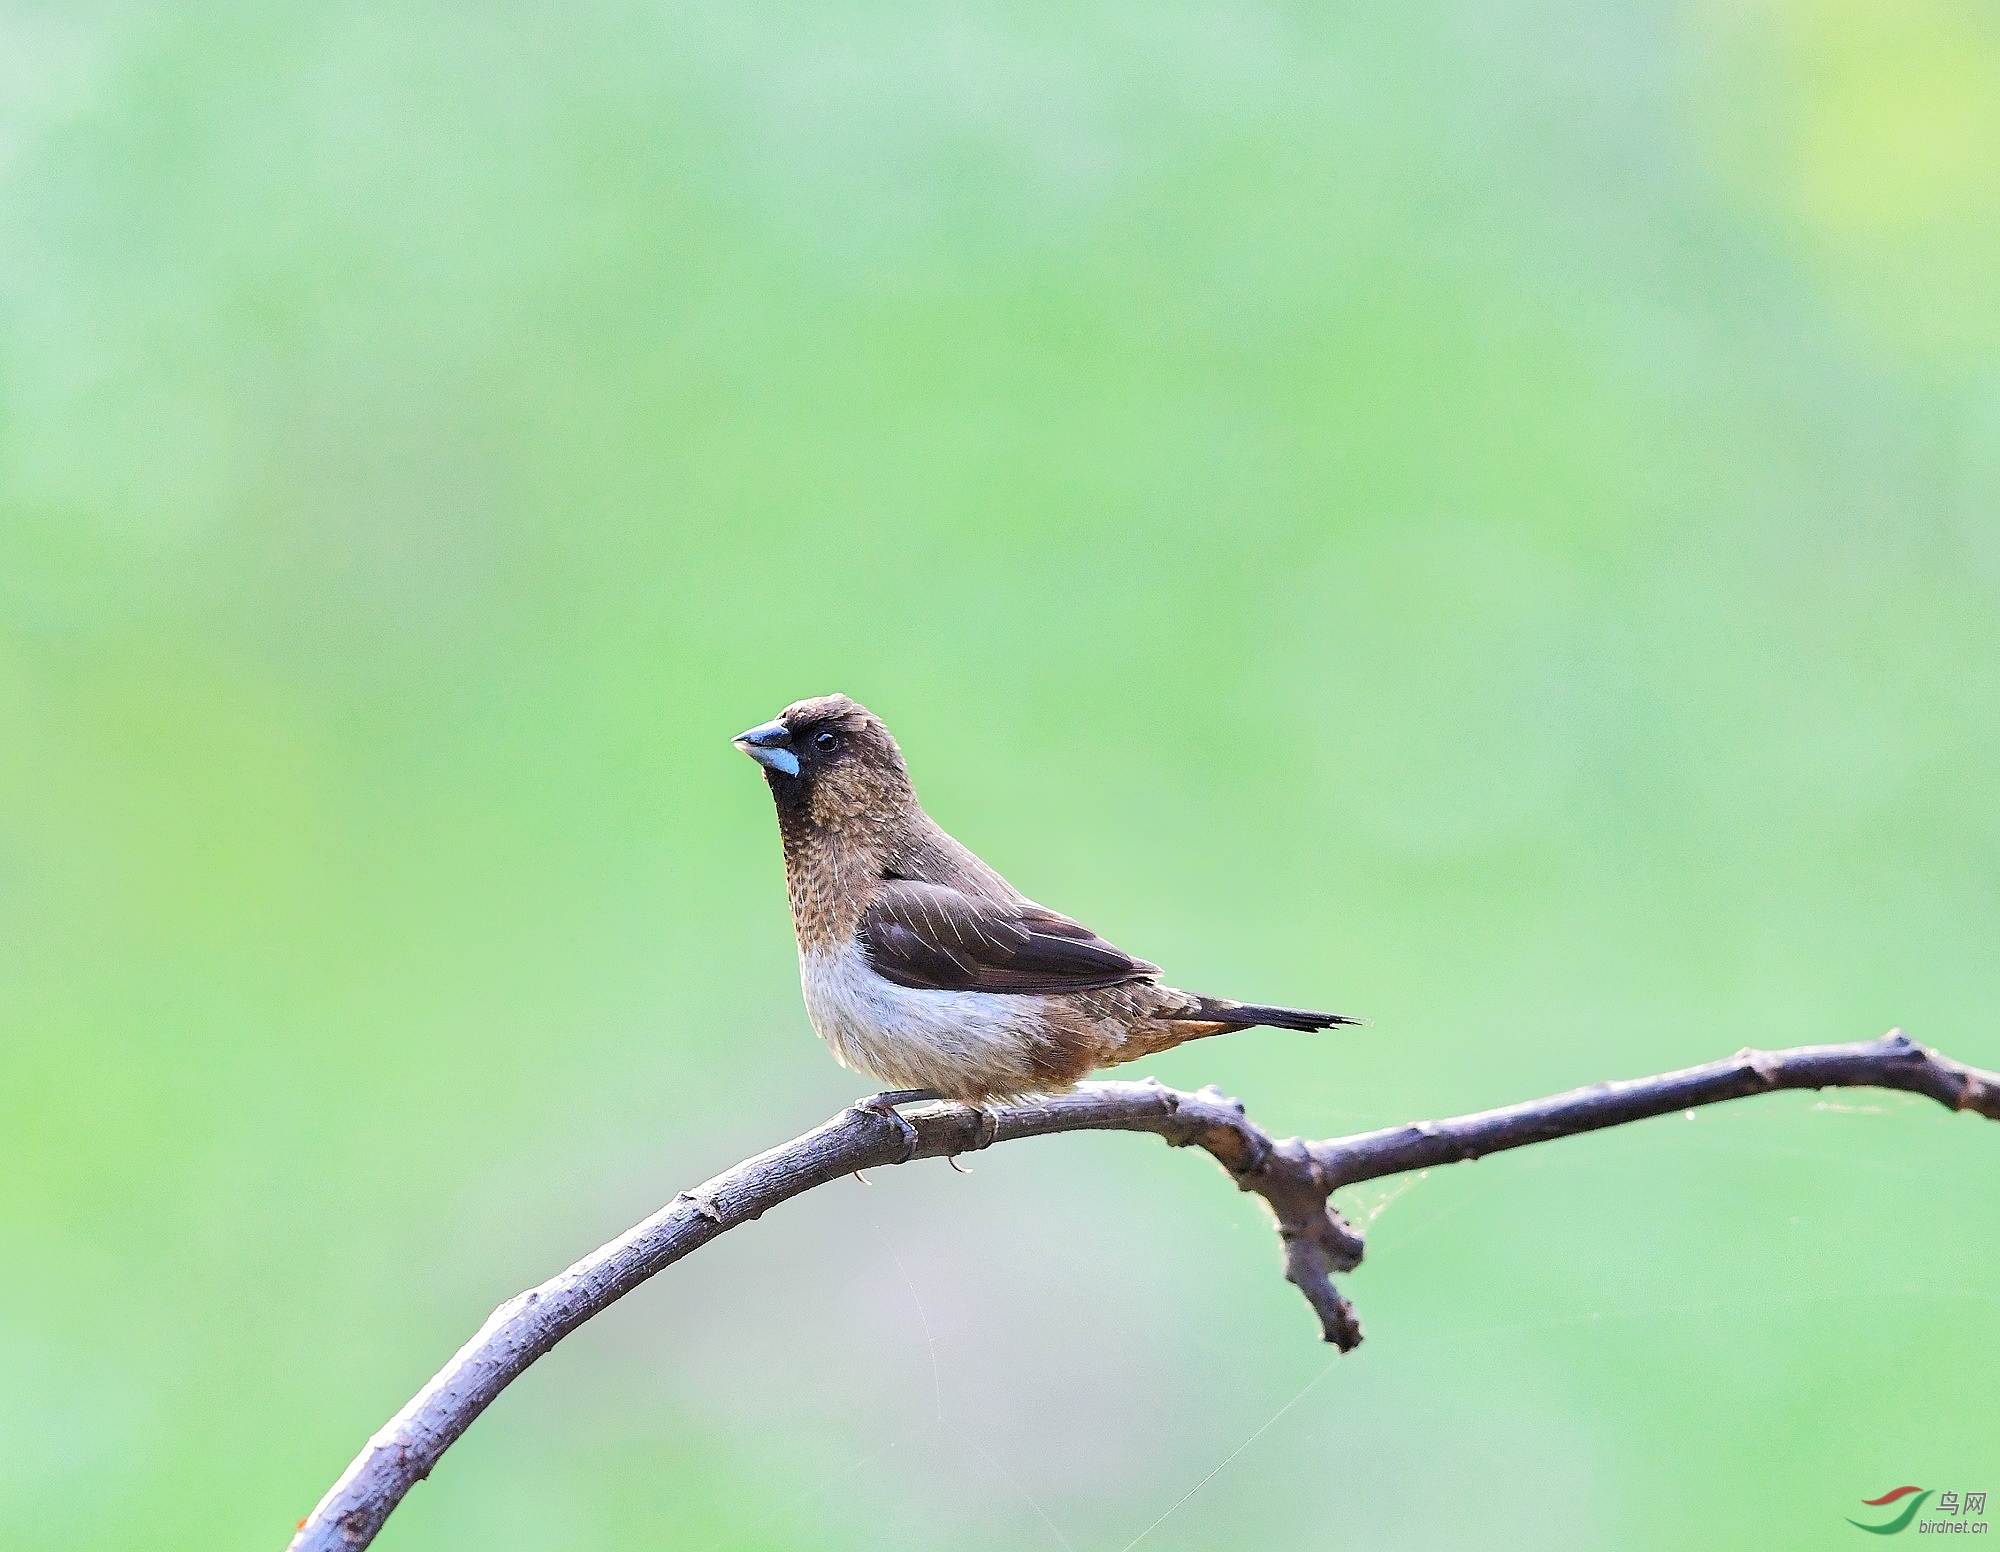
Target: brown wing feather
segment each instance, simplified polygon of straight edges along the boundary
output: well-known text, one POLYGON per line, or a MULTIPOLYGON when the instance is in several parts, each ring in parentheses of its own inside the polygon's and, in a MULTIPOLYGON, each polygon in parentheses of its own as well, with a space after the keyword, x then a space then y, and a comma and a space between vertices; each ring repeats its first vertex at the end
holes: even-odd
POLYGON ((1159 968, 1126 954, 1076 922, 1028 902, 1000 902, 977 899, 942 885, 899 880, 888 882, 862 918, 859 933, 864 952, 876 972, 896 984, 912 988, 1025 994, 1092 990, 1156 976, 1159 968))

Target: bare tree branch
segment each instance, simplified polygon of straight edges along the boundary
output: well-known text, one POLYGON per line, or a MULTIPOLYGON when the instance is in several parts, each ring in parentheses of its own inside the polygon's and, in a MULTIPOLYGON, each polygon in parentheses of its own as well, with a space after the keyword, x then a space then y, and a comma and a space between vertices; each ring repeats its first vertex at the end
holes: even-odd
POLYGON ((357 1552, 372 1541, 392 1509, 504 1388, 570 1332, 654 1275, 717 1236, 798 1195, 858 1170, 975 1151, 1019 1138, 1082 1130, 1152 1132, 1176 1147, 1200 1146, 1271 1208, 1284 1249, 1286 1275, 1314 1307, 1326 1341, 1351 1351, 1363 1334, 1352 1307, 1331 1279, 1360 1265, 1364 1239, 1328 1203, 1329 1193, 1342 1186, 1778 1089, 1873 1087, 1903 1089, 2000 1121, 2000 1075, 1965 1066, 1892 1032, 1875 1041, 1764 1052, 1747 1049, 1724 1061, 1641 1079, 1601 1084, 1510 1107, 1322 1141, 1272 1140, 1217 1089, 1180 1092, 1151 1081, 1089 1083, 1064 1096, 979 1109, 943 1103, 906 1116, 856 1107, 683 1193, 662 1210, 544 1284, 503 1303, 439 1373, 375 1435, 299 1528, 291 1552, 357 1552))

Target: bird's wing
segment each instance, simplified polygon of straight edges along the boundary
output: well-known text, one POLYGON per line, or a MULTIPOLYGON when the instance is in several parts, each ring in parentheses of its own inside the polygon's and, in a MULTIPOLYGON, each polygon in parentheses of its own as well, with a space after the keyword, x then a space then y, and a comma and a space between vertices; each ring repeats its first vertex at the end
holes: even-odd
POLYGON ((977 899, 947 886, 904 880, 887 881, 860 923, 860 939, 869 964, 885 979, 909 988, 1004 993, 1044 993, 1092 990, 1158 975, 1158 967, 1129 956, 1078 923, 1030 902, 977 899))

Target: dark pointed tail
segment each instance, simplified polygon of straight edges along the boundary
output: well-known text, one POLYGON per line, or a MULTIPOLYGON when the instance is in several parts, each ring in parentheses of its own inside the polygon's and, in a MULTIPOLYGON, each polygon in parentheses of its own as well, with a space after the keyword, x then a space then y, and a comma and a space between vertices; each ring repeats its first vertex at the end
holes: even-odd
POLYGON ((1203 997, 1202 1002, 1202 1017, 1238 1027, 1267 1026, 1310 1032, 1337 1026, 1360 1026, 1365 1020, 1342 1015, 1272 1006, 1241 1003, 1225 999, 1203 997))

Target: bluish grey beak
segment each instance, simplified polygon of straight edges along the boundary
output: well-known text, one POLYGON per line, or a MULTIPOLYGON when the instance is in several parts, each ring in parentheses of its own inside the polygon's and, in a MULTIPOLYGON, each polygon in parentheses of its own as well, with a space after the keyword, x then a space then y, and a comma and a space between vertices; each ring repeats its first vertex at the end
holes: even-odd
POLYGON ((735 746, 760 764, 792 776, 798 776, 800 768, 799 760, 791 745, 791 734, 781 721, 773 721, 749 730, 733 739, 735 746))

